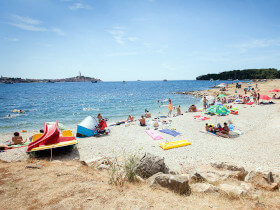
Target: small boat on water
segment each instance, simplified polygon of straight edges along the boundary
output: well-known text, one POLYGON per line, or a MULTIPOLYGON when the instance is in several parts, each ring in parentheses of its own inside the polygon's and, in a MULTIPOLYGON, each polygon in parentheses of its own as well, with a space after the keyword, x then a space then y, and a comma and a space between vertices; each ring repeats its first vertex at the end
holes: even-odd
POLYGON ((10 82, 6 81, 5 84, 13 84, 13 82, 10 82))
POLYGON ((167 82, 167 79, 164 79, 163 82, 167 82))
POLYGON ((126 84, 126 81, 121 82, 124 84, 126 84))
POLYGON ((91 83, 97 83, 97 80, 92 80, 91 83))
POLYGON ((210 81, 211 82, 215 81, 211 78, 210 81))

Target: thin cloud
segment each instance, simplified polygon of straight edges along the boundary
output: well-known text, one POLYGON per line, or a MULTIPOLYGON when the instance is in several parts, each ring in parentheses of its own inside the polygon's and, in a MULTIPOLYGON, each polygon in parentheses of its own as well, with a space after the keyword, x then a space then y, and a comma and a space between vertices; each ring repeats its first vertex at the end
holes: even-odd
POLYGON ((17 38, 6 38, 7 41, 12 42, 18 42, 20 40, 17 38))
POLYGON ((91 6, 86 4, 80 3, 75 3, 71 5, 68 7, 70 10, 74 10, 83 9, 90 10, 93 8, 91 6))
POLYGON ((126 34, 125 29, 127 28, 120 26, 114 26, 112 30, 106 31, 112 35, 112 37, 115 41, 116 42, 121 45, 124 45, 127 41, 134 42, 139 40, 139 38, 138 37, 126 36, 126 34))
POLYGON ((43 26, 41 21, 28 17, 27 17, 16 15, 15 16, 14 14, 10 16, 12 22, 8 23, 10 25, 23 30, 32 31, 42 32, 47 31, 53 32, 61 36, 64 36, 65 34, 61 29, 57 28, 47 28, 43 26))
POLYGON ((33 18, 28 17, 24 17, 17 15, 13 15, 15 14, 11 15, 12 19, 13 19, 17 22, 19 22, 30 25, 37 25, 41 24, 41 21, 33 19, 33 18))
POLYGON ((33 31, 47 31, 47 29, 43 27, 40 26, 41 22, 41 21, 28 17, 18 16, 20 15, 16 15, 12 14, 11 17, 12 22, 8 24, 24 30, 33 31))
POLYGON ((245 43, 242 43, 234 45, 234 47, 238 49, 242 52, 245 52, 249 50, 250 49, 259 48, 263 48, 275 46, 280 46, 280 39, 256 39, 249 41, 245 43))
POLYGON ((124 38, 125 32, 117 27, 114 27, 113 30, 109 30, 108 32, 112 35, 113 39, 119 44, 121 45, 125 44, 124 38))
POLYGON ((14 26, 21 29, 29 31, 47 31, 47 29, 43 27, 33 26, 35 25, 30 25, 22 23, 10 23, 10 25, 14 26))
POLYGON ((65 32, 64 32, 60 29, 58 28, 54 28, 51 30, 61 36, 65 36, 65 32))

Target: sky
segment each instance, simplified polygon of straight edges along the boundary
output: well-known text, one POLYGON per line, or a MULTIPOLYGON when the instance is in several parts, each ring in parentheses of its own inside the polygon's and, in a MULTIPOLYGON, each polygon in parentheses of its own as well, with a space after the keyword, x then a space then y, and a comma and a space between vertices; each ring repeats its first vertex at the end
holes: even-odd
POLYGON ((95 77, 105 81, 162 80, 191 80, 202 74, 215 73, 237 69, 262 68, 275 68, 280 69, 280 0, 116 0, 0 0, 0 74, 4 76, 13 77, 48 79, 72 77, 78 75, 79 71, 86 76, 95 77))

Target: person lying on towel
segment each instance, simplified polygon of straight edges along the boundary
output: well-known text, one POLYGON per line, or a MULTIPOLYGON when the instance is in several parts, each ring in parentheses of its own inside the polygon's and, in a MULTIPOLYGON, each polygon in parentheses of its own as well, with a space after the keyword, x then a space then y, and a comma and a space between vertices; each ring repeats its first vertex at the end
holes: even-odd
POLYGON ((227 124, 228 123, 224 123, 224 126, 219 132, 215 133, 219 136, 226 138, 230 138, 229 133, 230 130, 227 124))

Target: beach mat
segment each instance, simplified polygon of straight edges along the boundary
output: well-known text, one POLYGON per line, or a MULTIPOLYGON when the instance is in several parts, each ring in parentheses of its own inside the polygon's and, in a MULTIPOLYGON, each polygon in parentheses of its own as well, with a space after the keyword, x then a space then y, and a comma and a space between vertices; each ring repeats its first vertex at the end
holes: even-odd
POLYGON ((161 132, 164 133, 171 135, 175 137, 179 135, 180 135, 182 134, 178 132, 173 130, 167 129, 158 130, 161 132))
POLYGON ((184 146, 191 145, 191 143, 186 141, 187 140, 178 140, 180 141, 167 142, 163 143, 159 143, 159 145, 163 150, 167 150, 170 149, 184 146))
POLYGON ((154 130, 145 130, 146 133, 154 140, 159 140, 163 139, 163 136, 159 134, 154 130))

